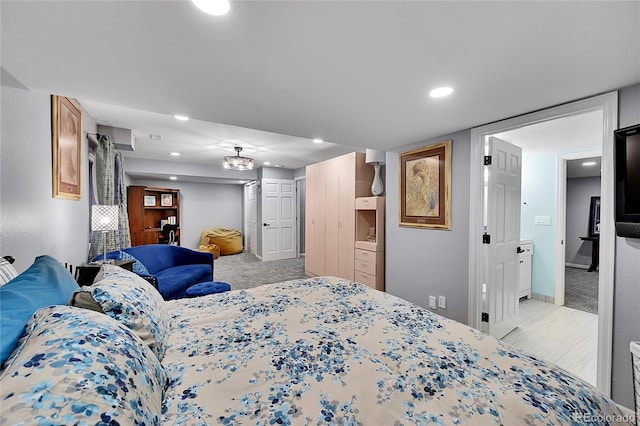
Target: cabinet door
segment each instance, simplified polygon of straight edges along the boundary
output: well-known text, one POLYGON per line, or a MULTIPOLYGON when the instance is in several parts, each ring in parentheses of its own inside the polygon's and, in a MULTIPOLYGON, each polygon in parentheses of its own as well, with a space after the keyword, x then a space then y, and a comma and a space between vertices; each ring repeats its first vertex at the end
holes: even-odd
POLYGON ((324 204, 326 205, 325 217, 326 222, 324 248, 325 250, 325 268, 324 275, 336 276, 340 276, 339 264, 340 232, 340 187, 339 189, 340 158, 325 161, 323 168, 324 177, 326 184, 326 192, 324 204))
POLYGON ((306 241, 305 268, 308 273, 315 275, 324 275, 325 233, 325 203, 326 184, 323 179, 322 163, 307 167, 306 220, 306 241))
POLYGON ((338 267, 337 276, 347 279, 354 280, 354 256, 355 234, 355 174, 356 170, 355 157, 350 155, 339 157, 338 184, 338 228, 337 247, 332 248, 337 253, 338 263, 338 267))

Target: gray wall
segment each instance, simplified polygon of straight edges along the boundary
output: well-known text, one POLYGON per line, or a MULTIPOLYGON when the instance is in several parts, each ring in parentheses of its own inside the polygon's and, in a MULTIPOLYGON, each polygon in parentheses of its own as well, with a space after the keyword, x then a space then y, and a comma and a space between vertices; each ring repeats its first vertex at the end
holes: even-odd
MULTIPOLYGON (((629 408, 633 407, 633 387, 631 375, 632 369, 628 342, 640 340, 640 239, 620 238, 616 236, 616 261, 615 265, 614 294, 612 381, 612 396, 615 401, 629 408)), ((640 124, 640 84, 619 90, 619 128, 640 124)))
POLYGON ((386 157, 385 189, 386 193, 386 243, 385 248, 386 264, 385 282, 387 292, 410 301, 420 306, 428 307, 428 295, 441 296, 447 297, 447 306, 445 310, 437 309, 438 314, 466 323, 468 318, 469 246, 469 226, 470 130, 459 132, 428 140, 387 152, 386 157), (399 153, 415 148, 443 141, 452 138, 452 227, 451 231, 399 227, 399 153))
POLYGON ((130 184, 180 189, 181 198, 180 225, 181 240, 179 245, 196 250, 199 245, 201 232, 207 228, 219 227, 237 229, 243 232, 243 185, 199 183, 160 180, 132 180, 130 184))
POLYGON ((567 179, 566 200, 566 230, 565 263, 573 265, 577 265, 588 267, 591 262, 591 242, 580 240, 580 237, 588 236, 589 228, 589 213, 591 196, 600 196, 601 192, 601 179, 598 175, 597 177, 574 178, 567 179))
POLYGON ((48 254, 62 262, 77 265, 87 261, 89 234, 88 163, 88 147, 86 133, 95 133, 96 125, 91 117, 83 110, 82 164, 81 175, 81 199, 77 201, 52 197, 52 167, 51 102, 49 94, 2 86, 1 107, 0 178, 0 254, 16 256, 15 268, 20 272, 27 268, 37 255, 48 254))

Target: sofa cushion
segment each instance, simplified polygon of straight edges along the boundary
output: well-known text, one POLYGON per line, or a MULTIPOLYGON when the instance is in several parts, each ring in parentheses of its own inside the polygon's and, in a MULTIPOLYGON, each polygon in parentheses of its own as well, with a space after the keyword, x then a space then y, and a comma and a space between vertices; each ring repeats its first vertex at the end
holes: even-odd
POLYGON ((23 333, 27 322, 35 311, 46 306, 56 304, 65 304, 71 296, 79 287, 70 272, 66 270, 62 264, 52 257, 46 255, 37 257, 34 262, 28 269, 0 288, 0 364, 4 362, 14 348, 18 340, 23 333))
POLYGON ((163 298, 154 287, 145 280, 134 273, 113 265, 104 264, 96 278, 96 282, 90 287, 84 287, 76 292, 70 303, 75 306, 96 310, 90 299, 86 297, 81 297, 80 293, 89 293, 91 297, 100 307, 103 312, 123 324, 139 336, 157 356, 160 361, 164 357, 170 324, 170 319, 163 298))
POLYGON ((211 268, 209 265, 197 264, 189 265, 177 266, 160 271, 157 275, 158 283, 158 287, 163 297, 167 300, 173 299, 181 297, 185 297, 187 288, 197 283, 211 280, 211 268))
POLYGON ((150 274, 156 275, 159 272, 175 265, 173 246, 160 244, 153 245, 146 245, 131 247, 123 250, 135 257, 144 264, 150 274))
POLYGON ((115 320, 97 312, 66 306, 51 306, 37 311, 27 326, 27 335, 22 339, 7 362, 7 366, 0 376, 0 400, 2 404, 2 423, 7 424, 63 424, 102 425, 121 424, 154 425, 159 424, 164 389, 167 383, 165 371, 158 360, 136 335, 115 320))

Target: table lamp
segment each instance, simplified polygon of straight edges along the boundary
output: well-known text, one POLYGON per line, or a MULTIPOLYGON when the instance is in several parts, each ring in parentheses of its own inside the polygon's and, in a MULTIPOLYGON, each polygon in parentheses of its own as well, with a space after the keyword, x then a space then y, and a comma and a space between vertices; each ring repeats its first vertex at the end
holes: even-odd
POLYGON ((91 228, 92 231, 101 231, 103 234, 103 247, 104 251, 103 256, 102 263, 108 263, 107 258, 107 251, 106 234, 111 231, 115 231, 119 230, 118 215, 119 210, 118 205, 92 205, 91 228))
POLYGON ((369 164, 373 164, 374 168, 374 177, 371 188, 371 191, 374 196, 379 196, 383 194, 384 190, 383 182, 380 171, 380 166, 385 164, 385 151, 379 151, 371 149, 366 149, 365 163, 369 164))

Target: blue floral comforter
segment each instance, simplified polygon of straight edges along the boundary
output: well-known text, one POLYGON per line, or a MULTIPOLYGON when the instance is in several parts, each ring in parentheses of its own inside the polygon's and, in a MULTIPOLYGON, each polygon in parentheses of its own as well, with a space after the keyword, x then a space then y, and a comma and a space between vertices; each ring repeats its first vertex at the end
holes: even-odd
POLYGON ((345 425, 551 425, 564 424, 585 425, 628 424, 615 404, 590 385, 562 370, 455 321, 449 320, 395 297, 343 279, 322 277, 261 286, 250 290, 168 302, 173 322, 164 363, 170 382, 163 405, 163 423, 182 425, 244 424, 251 425, 293 424, 298 425, 340 424, 345 425))

